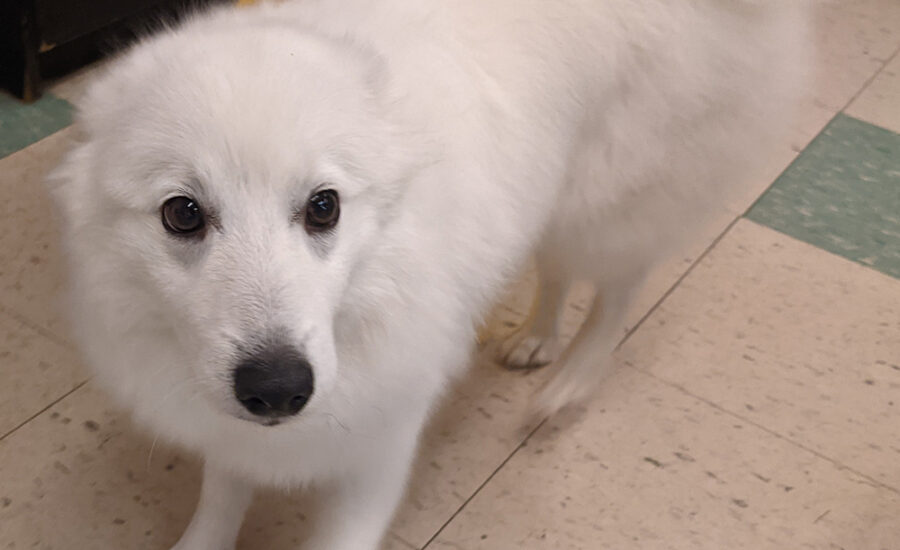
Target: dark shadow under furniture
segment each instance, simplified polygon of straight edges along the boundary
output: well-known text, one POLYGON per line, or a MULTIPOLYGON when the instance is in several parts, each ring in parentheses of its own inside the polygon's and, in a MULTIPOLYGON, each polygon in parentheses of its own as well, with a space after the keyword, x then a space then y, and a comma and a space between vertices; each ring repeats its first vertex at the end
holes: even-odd
POLYGON ((62 75, 87 64, 131 42, 136 37, 158 26, 161 21, 170 21, 188 11, 204 5, 226 0, 201 0, 197 1, 175 0, 0 0, 0 87, 26 101, 33 101, 40 97, 43 80, 62 75))

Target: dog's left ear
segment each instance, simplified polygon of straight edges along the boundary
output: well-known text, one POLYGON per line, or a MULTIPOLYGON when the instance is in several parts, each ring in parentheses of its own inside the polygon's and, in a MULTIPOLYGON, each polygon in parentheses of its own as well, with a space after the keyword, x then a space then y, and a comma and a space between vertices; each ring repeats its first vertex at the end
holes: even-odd
POLYGON ((145 62, 146 55, 132 47, 105 62, 92 83, 75 103, 74 142, 71 149, 63 159, 45 178, 45 183, 58 212, 66 223, 74 223, 87 217, 73 214, 91 207, 95 196, 97 140, 102 134, 101 126, 111 126, 121 114, 114 109, 122 104, 118 99, 126 93, 127 88, 140 85, 151 65, 145 62), (132 55, 132 50, 142 55, 132 55))
POLYGON ((89 144, 85 142, 75 144, 73 149, 68 152, 60 164, 50 171, 45 178, 45 183, 57 212, 62 218, 63 226, 71 226, 73 221, 79 219, 77 213, 87 207, 86 201, 91 194, 89 190, 91 169, 89 144))
POLYGON ((413 119, 404 108, 405 91, 398 87, 392 76, 389 63, 380 55, 362 44, 344 38, 343 43, 361 63, 362 88, 368 92, 370 103, 376 111, 377 124, 373 127, 365 127, 365 134, 356 136, 357 146, 351 160, 359 160, 359 166, 347 166, 361 178, 375 178, 377 183, 379 207, 390 208, 404 192, 407 182, 427 167, 436 163, 440 157, 439 147, 420 120, 413 119))

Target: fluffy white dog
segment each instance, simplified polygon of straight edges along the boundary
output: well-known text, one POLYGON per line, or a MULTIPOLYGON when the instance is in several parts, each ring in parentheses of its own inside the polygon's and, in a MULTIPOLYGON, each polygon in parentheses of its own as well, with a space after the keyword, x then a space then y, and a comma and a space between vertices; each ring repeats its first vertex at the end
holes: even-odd
POLYGON ((536 320, 503 346, 506 361, 519 367, 555 362, 556 376, 536 399, 544 413, 582 397, 608 361, 623 310, 648 267, 696 223, 711 200, 718 201, 747 161, 761 159, 774 133, 784 130, 806 64, 804 7, 792 0, 309 0, 272 6, 214 11, 146 40, 118 60, 90 91, 80 109, 81 140, 52 179, 71 267, 71 297, 76 336, 99 381, 155 431, 205 456, 205 471, 200 505, 177 550, 232 549, 254 485, 330 484, 334 490, 324 506, 323 520, 303 549, 370 550, 377 547, 400 499, 421 428, 447 381, 467 365, 479 321, 531 253, 538 257, 542 298, 536 320), (574 279, 589 279, 598 289, 597 302, 571 346, 561 350, 554 327, 558 309, 574 279))

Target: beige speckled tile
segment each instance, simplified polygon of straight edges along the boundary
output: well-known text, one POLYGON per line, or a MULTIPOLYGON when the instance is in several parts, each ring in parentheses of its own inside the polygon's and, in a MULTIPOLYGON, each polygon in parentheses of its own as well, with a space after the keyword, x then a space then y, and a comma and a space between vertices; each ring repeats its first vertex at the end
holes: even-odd
POLYGON ((426 430, 406 500, 400 509, 394 524, 394 532, 420 548, 507 457, 522 442, 530 427, 526 425, 528 399, 548 373, 545 369, 526 374, 510 372, 482 359, 456 388, 452 390, 426 430))
POLYGON ((671 549, 760 549, 893 548, 900 534, 896 518, 900 512, 900 496, 769 433, 633 369, 621 369, 583 414, 570 413, 544 425, 448 526, 428 549, 486 550, 541 549, 591 550, 605 548, 622 550, 671 549))
POLYGON ((39 142, 0 160, 0 306, 4 306, 33 323, 61 337, 66 335, 59 313, 58 293, 62 279, 62 267, 53 209, 43 181, 45 174, 57 164, 68 147, 71 129, 65 129, 44 139, 39 142))
MULTIPOLYGON (((110 406, 108 398, 89 383, 13 434, 0 443, 0 548, 28 548, 82 550, 110 549, 163 550, 174 544, 189 520, 199 492, 200 466, 198 460, 140 434, 123 413, 110 406)), ((300 494, 284 494, 265 491, 260 495, 249 513, 241 534, 239 550, 296 550, 315 512, 314 499, 300 494)), ((390 533, 382 550, 409 550, 412 546, 390 533)))
POLYGON ((843 0, 835 2, 822 2, 817 4, 815 10, 815 25, 816 41, 819 46, 820 58, 817 64, 817 79, 810 97, 819 104, 836 111, 842 109, 846 104, 900 47, 900 3, 895 0, 843 0))
POLYGON ((900 55, 896 55, 893 59, 865 90, 848 108, 845 112, 852 116, 895 132, 900 133, 900 55))
POLYGON ((61 346, 17 320, 0 311, 0 372, 3 382, 0 386, 0 438, 86 380, 88 376, 86 371, 78 367, 74 358, 74 352, 61 346))
POLYGON ((79 549, 109 548, 160 549, 173 542, 187 522, 199 488, 196 478, 198 465, 159 444, 149 460, 151 441, 136 435, 130 423, 109 405, 105 396, 95 391, 89 383, 2 441, 0 447, 0 548, 56 548, 79 549))
POLYGON ((743 219, 662 305, 623 350, 622 359, 637 367, 678 385, 748 419, 895 488, 900 488, 900 443, 897 439, 900 411, 900 281, 743 219))

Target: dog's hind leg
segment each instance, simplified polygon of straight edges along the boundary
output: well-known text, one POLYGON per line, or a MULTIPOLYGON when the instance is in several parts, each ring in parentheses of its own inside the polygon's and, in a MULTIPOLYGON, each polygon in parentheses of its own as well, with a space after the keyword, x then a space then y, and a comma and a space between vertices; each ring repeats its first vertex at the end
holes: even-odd
POLYGON ((532 316, 513 334, 499 345, 497 359, 508 368, 516 370, 542 367, 555 361, 562 351, 559 332, 560 321, 572 283, 569 274, 556 268, 560 265, 545 253, 539 252, 537 256, 537 271, 538 287, 535 299, 537 303, 532 316))
POLYGON ((622 335, 620 331, 625 313, 632 297, 643 279, 643 271, 639 276, 619 278, 615 281, 608 281, 598 284, 598 292, 583 324, 570 344, 562 353, 554 368, 558 369, 553 378, 539 391, 535 402, 536 414, 544 416, 554 413, 568 404, 586 399, 595 389, 598 384, 611 370, 612 353, 622 335))

